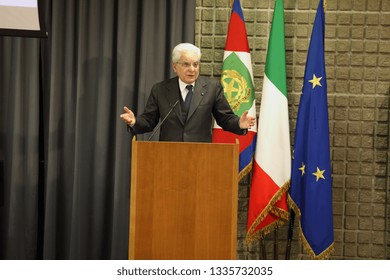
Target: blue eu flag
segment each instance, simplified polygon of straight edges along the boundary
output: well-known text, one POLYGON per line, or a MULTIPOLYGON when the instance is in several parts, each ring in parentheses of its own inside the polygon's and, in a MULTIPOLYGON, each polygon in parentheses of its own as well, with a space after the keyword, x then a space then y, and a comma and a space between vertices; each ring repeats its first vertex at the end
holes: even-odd
POLYGON ((306 250, 313 259, 320 259, 327 258, 333 250, 334 244, 332 202, 332 185, 330 155, 326 76, 324 56, 324 40, 325 20, 323 0, 320 0, 312 32, 308 53, 301 97, 299 107, 295 133, 294 150, 292 166, 290 194, 289 201, 292 208, 300 222, 300 236, 306 250))

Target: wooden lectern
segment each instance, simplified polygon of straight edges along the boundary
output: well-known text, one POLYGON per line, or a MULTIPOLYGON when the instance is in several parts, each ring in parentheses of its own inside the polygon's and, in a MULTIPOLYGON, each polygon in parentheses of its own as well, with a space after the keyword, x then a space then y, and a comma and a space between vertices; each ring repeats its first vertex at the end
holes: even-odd
POLYGON ((147 260, 154 259, 167 260, 236 259, 237 219, 238 189, 238 170, 239 144, 180 143, 170 142, 151 142, 133 141, 132 150, 131 187, 129 240, 129 259, 140 259, 147 260))

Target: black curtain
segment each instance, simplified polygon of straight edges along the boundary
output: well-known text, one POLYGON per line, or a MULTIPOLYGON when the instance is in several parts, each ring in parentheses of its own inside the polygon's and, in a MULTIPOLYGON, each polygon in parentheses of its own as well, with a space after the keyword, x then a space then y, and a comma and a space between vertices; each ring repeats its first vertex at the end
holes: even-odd
POLYGON ((179 42, 194 42, 195 22, 195 0, 186 1, 178 0, 45 0, 44 5, 45 22, 48 33, 47 39, 0 37, 0 169, 4 176, 0 178, 0 258, 8 259, 126 259, 128 248, 131 140, 125 125, 119 117, 125 104, 137 113, 142 112, 151 87, 154 83, 173 76, 170 64, 171 49, 179 42))

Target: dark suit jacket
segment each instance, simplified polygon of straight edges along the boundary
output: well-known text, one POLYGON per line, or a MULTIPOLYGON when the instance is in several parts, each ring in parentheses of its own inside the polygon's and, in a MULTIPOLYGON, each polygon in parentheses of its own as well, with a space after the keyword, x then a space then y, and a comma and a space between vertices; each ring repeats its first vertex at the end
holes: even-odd
POLYGON ((196 81, 190 106, 188 113, 185 109, 179 87, 178 76, 165 81, 155 84, 152 89, 143 114, 137 117, 135 125, 131 129, 133 133, 140 134, 152 131, 158 123, 160 119, 164 118, 175 103, 179 101, 161 126, 160 131, 160 141, 188 142, 212 142, 213 115, 218 125, 225 130, 241 135, 246 134, 247 130, 239 128, 239 117, 235 115, 224 95, 222 86, 216 79, 204 77, 199 77, 196 81))

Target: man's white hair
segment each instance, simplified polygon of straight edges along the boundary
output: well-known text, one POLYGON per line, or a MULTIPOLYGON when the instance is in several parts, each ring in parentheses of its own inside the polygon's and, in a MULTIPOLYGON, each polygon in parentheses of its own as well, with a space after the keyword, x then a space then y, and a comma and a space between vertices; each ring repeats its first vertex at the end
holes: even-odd
POLYGON ((197 54, 199 61, 201 57, 201 53, 200 48, 190 43, 181 43, 174 47, 174 48, 172 52, 172 61, 173 63, 177 63, 184 52, 194 52, 197 54))

